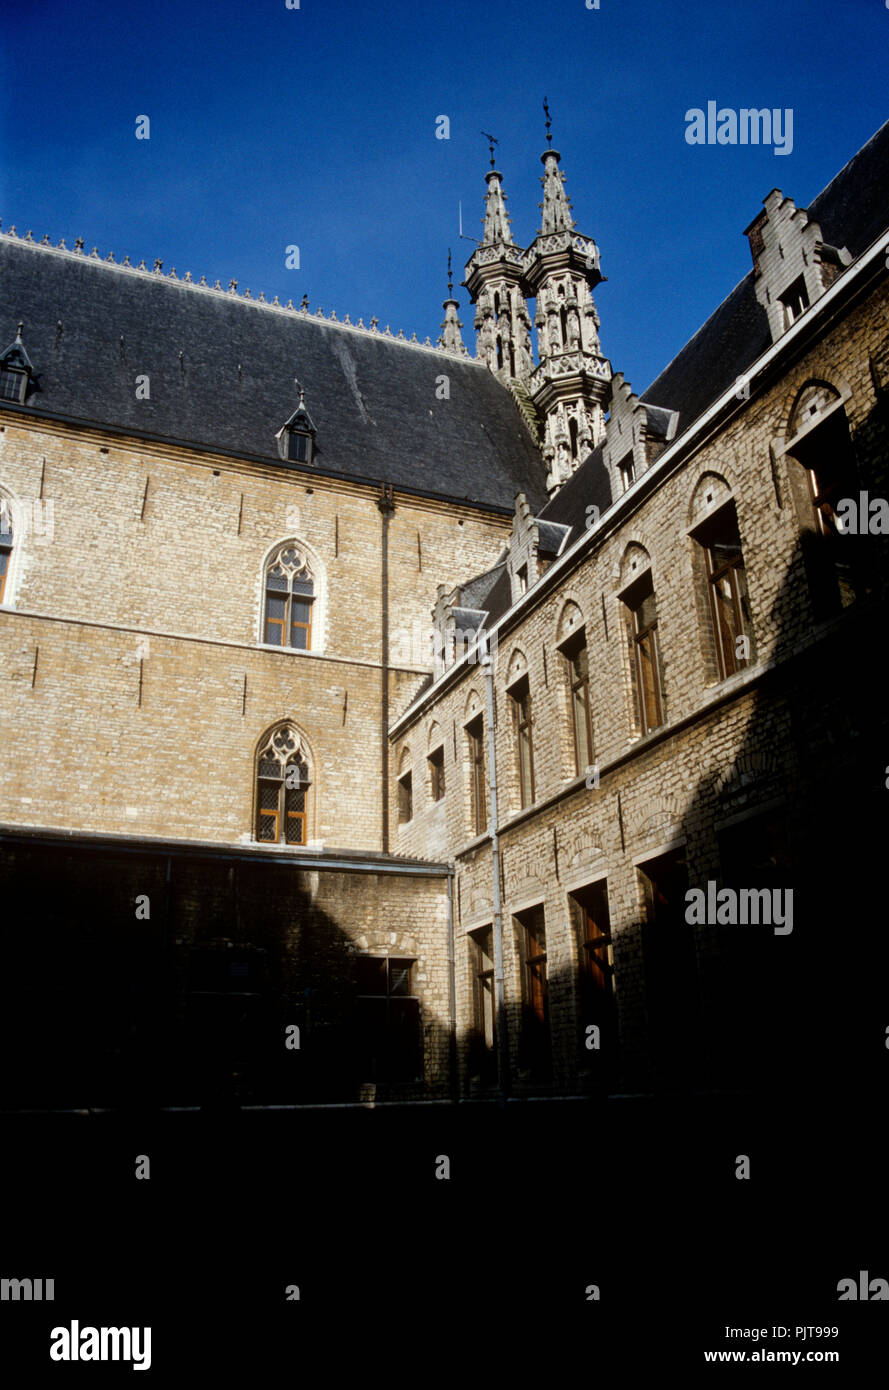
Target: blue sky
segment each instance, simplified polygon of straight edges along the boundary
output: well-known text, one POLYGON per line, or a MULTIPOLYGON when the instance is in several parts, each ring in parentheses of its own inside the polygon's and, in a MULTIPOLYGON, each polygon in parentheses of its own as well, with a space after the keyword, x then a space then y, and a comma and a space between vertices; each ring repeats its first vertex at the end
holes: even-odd
MULTIPOLYGON (((481 130, 494 132, 516 240, 527 246, 538 228, 544 95, 548 96, 578 228, 598 241, 608 282, 597 290, 603 351, 641 392, 751 266, 744 229, 775 185, 804 207, 888 116, 889 12, 885 0, 671 0, 601 0, 598 11, 577 0, 420 3, 302 0, 299 11, 274 0, 8 0, 0 43, 0 216, 5 227, 98 248, 199 275, 309 304, 436 339, 442 316, 448 245, 454 249, 458 285, 472 242, 458 240, 457 208, 462 199, 464 231, 479 236, 488 154, 481 130), (767 147, 687 145, 685 112, 713 100, 721 106, 794 109, 794 151, 783 157, 767 147), (136 116, 150 116, 151 139, 136 140, 136 116), (449 116, 450 140, 435 139, 436 116, 449 116), (285 268, 286 246, 300 247, 300 270, 285 268)), ((472 309, 458 288, 465 339, 473 352, 472 309)))

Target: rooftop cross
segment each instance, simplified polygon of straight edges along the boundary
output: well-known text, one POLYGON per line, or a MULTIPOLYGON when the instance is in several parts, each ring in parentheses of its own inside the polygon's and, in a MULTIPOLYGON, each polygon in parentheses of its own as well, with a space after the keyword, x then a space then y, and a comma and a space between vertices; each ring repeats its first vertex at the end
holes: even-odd
POLYGON ((488 140, 490 152, 490 165, 492 169, 495 167, 494 151, 494 147, 499 141, 489 133, 482 131, 482 135, 488 140))

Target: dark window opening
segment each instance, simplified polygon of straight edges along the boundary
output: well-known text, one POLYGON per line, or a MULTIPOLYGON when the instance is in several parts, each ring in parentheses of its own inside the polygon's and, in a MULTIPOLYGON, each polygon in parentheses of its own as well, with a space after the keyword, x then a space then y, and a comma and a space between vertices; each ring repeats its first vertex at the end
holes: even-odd
POLYGON ((641 934, 650 1055, 654 1077, 660 1085, 669 1088, 687 1086, 693 1078, 699 1014, 696 953, 693 929, 685 920, 688 879, 684 850, 679 849, 647 861, 638 867, 645 908, 641 934))
POLYGON ((780 302, 783 307, 785 328, 789 328, 809 306, 809 300, 805 285, 804 277, 800 276, 780 297, 780 302))
POLYGON ((422 1055, 420 1021, 420 1001, 413 993, 414 960, 404 958, 359 956, 356 961, 356 998, 354 1014, 357 1058, 361 1082, 409 1082, 420 1078, 422 1071, 422 1055))
POLYGON ((428 758, 430 781, 430 788, 432 800, 436 802, 442 800, 445 794, 445 776, 444 749, 443 745, 431 753, 428 758))
POLYGON ((544 909, 542 905, 515 915, 522 961, 522 1021, 517 1059, 521 1079, 544 1085, 551 1080, 552 1066, 544 909))
POLYGON ((473 991, 473 1031, 470 1039, 468 1063, 470 1075, 485 1085, 494 1085, 497 1080, 496 996, 495 991, 493 928, 489 925, 469 934, 470 963, 473 991))
POLYGON ((599 1073, 603 1079, 615 1071, 617 1038, 614 978, 610 915, 606 880, 601 880, 568 894, 579 942, 579 1010, 581 1055, 584 1067, 599 1073), (587 1047, 588 1029, 592 1024, 599 1029, 599 1049, 587 1047))
POLYGON ((24 403, 29 373, 4 366, 0 368, 0 399, 17 403, 24 403))
POLYGON ((484 743, 484 725, 482 715, 479 715, 466 726, 470 769, 471 824, 476 835, 484 833, 487 828, 484 743))
POLYGON ((617 468, 618 476, 622 492, 626 492, 635 480, 635 474, 633 454, 631 451, 618 463, 617 468))
POLYGON ((408 822, 412 819, 412 773, 408 770, 398 778, 398 816, 400 824, 408 822))
POLYGON ((754 658, 754 640, 745 569, 736 511, 733 503, 728 503, 696 531, 695 538, 705 554, 709 610, 719 677, 722 681, 747 666, 754 658))
POLYGON ((287 460, 305 463, 311 462, 312 440, 311 435, 293 430, 289 430, 287 442, 287 460))
POLYGON ((843 533, 835 511, 844 497, 858 501, 859 491, 853 453, 845 411, 839 408, 813 428, 790 451, 805 472, 808 500, 805 507, 811 520, 803 535, 804 557, 815 616, 821 620, 851 605, 867 587, 864 559, 868 549, 866 536, 843 533))

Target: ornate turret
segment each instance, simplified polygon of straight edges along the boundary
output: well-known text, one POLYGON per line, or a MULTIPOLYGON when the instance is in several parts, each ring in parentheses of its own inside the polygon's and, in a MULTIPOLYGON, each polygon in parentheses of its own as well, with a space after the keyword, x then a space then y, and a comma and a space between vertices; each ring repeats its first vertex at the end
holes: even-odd
POLYGON ((568 479, 586 455, 602 441, 612 368, 601 352, 598 334, 599 321, 591 291, 602 280, 596 243, 576 231, 564 185, 565 177, 559 168, 560 154, 551 147, 549 105, 544 101, 548 147, 541 157, 544 167, 541 230, 522 258, 522 288, 527 297, 536 297, 539 365, 529 380, 531 398, 546 427, 543 449, 548 471, 547 486, 552 493, 568 479))
POLYGON ((464 284, 477 307, 474 323, 477 333, 477 358, 485 362, 491 371, 506 379, 529 380, 533 367, 529 316, 521 282, 523 251, 513 241, 500 174, 494 166, 494 137, 488 136, 491 152, 490 169, 486 175, 487 186, 483 239, 467 264, 464 284))
POLYGON ((467 350, 463 342, 461 333, 462 323, 457 316, 458 301, 453 298, 452 293, 453 287, 451 253, 449 248, 448 255, 448 298, 444 301, 445 319, 441 326, 441 334, 438 340, 438 344, 447 351, 468 355, 467 350))

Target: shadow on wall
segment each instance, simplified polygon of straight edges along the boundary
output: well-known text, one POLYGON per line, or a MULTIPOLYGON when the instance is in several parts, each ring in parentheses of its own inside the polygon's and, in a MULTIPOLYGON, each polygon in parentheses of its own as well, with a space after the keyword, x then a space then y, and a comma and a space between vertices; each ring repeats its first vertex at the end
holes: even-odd
MULTIPOLYGON (((314 902, 307 874, 284 865, 171 857, 160 856, 6 844, 1 855, 4 916, 3 1107, 14 1108, 85 1106, 216 1105, 358 1100, 373 1083, 379 1096, 411 1098, 431 1093, 419 1078, 424 1070, 432 1092, 446 1090, 448 1028, 404 992, 401 980, 362 982, 363 958, 340 926, 314 902)), ((344 896, 373 892, 371 875, 341 875, 344 896)))
MULTIPOLYGON (((767 623, 783 661, 760 679, 743 741, 726 763, 698 780, 672 838, 682 846, 638 865, 641 921, 611 923, 616 1008, 612 1010, 604 970, 581 970, 552 972, 535 1000, 533 974, 525 965, 525 1002, 507 1002, 510 1049, 509 1085, 514 1094, 726 1091, 757 1095, 884 1094, 889 1070, 889 940, 883 871, 889 836, 889 715, 884 685, 889 535, 826 536, 804 530, 767 623), (730 898, 721 899, 723 921, 686 921, 689 889, 701 889, 705 912, 710 884, 710 901, 727 888, 735 892, 733 925, 730 898), (775 919, 757 926, 741 921, 742 890, 766 890, 775 919), (585 1050, 586 1027, 591 1020, 601 1029, 601 1050, 585 1050), (820 641, 802 645, 818 621, 826 624, 820 641)), ((844 479, 843 496, 868 486, 871 496, 887 497, 887 415, 882 401, 855 434, 856 470, 844 479)), ((496 1060, 481 1027, 460 1036, 461 1095, 496 1094, 496 1060)), ((640 757, 648 771, 671 753, 661 742, 640 757)), ((480 962, 476 975, 478 1018, 486 1012, 480 962)), ((591 888, 585 906, 594 922, 603 915, 591 888)), ((534 908, 518 928, 534 933, 534 908)), ((516 929, 508 913, 504 916, 504 940, 516 929)), ((711 716, 710 741, 721 720, 718 710, 711 716)), ((635 857, 642 846, 627 840, 626 853, 635 857)), ((812 514, 807 492, 799 505, 812 514)))
MULTIPOLYGON (((615 958, 619 997, 622 972, 644 980, 644 994, 621 1002, 625 1084, 658 1090, 708 1088, 792 1094, 886 1090, 889 1001, 885 986, 889 961, 883 864, 889 839, 889 717, 884 685, 889 535, 828 537, 805 531, 768 622, 782 656, 805 638, 818 618, 830 625, 824 638, 764 675, 742 747, 729 765, 699 780, 679 832, 686 848, 655 863, 645 887, 647 919, 616 939, 615 958), (723 889, 770 889, 772 906, 792 915, 780 926, 685 922, 687 889, 707 890, 708 881, 723 889)), ((845 480, 886 498, 887 410, 883 399, 855 435, 856 472, 845 480)))

